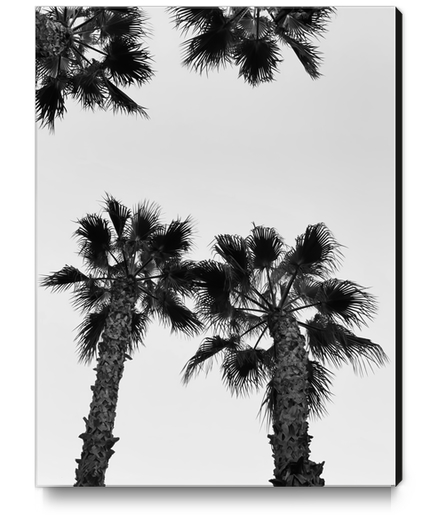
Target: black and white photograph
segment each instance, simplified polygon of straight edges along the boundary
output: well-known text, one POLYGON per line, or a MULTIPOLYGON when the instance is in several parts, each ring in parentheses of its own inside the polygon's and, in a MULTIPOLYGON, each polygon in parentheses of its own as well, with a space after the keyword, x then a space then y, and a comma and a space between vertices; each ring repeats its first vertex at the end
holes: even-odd
POLYGON ((401 14, 394 6, 280 7, 42 6, 35 8, 36 79, 35 94, 36 367, 35 480, 37 487, 393 487, 401 481, 400 391, 401 349, 400 318, 401 187, 399 88, 401 14))

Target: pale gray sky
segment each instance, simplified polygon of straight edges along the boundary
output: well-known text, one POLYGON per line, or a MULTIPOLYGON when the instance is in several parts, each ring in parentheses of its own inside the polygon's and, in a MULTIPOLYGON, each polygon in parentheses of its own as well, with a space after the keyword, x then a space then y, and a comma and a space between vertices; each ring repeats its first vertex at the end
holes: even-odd
MULTIPOLYGON (((148 84, 130 95, 148 109, 151 120, 103 113, 86 113, 71 102, 64 120, 57 122, 55 135, 38 128, 36 144, 37 196, 37 275, 57 270, 66 264, 82 266, 72 234, 76 227, 73 221, 89 212, 99 212, 105 191, 131 206, 145 199, 160 203, 166 220, 193 215, 197 230, 195 258, 208 257, 213 235, 227 232, 248 235, 252 222, 275 227, 289 244, 310 224, 324 221, 344 248, 344 262, 337 276, 369 286, 379 302, 378 316, 361 334, 380 344, 392 362, 361 379, 348 366, 335 372, 332 403, 325 418, 310 423, 312 460, 325 461, 324 476, 327 486, 388 485, 394 484, 394 314, 394 8, 367 8, 339 8, 320 47, 325 56, 322 79, 311 81, 291 52, 284 50, 285 61, 275 82, 252 89, 231 68, 202 77, 180 66, 180 37, 162 8, 146 9, 153 26, 153 37, 148 42, 155 59, 156 77, 148 84)), ((106 476, 107 485, 269 485, 273 467, 266 429, 256 417, 263 392, 246 399, 233 398, 222 384, 217 368, 182 387, 180 370, 202 340, 174 336, 153 324, 144 346, 127 365, 120 389, 115 435, 120 438, 106 476)), ((37 290, 37 482, 40 486, 73 484, 75 463, 81 449, 82 418, 88 414, 94 370, 77 362, 74 330, 81 320, 70 304, 68 295, 37 290)))

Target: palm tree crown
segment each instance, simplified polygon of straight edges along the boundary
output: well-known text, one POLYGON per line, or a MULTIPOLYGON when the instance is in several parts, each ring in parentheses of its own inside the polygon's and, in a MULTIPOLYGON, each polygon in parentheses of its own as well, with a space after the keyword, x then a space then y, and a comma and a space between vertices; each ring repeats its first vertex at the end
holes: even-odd
POLYGON ((78 100, 84 108, 112 108, 114 112, 136 113, 147 116, 145 108, 139 105, 123 92, 119 87, 144 84, 150 80, 153 74, 150 54, 141 44, 142 37, 148 33, 145 14, 138 8, 111 7, 107 8, 91 7, 51 7, 36 10, 36 105, 37 121, 53 130, 55 118, 62 118, 66 111, 65 102, 69 96, 78 100))
MULTIPOLYGON (((205 339, 195 355, 190 359, 184 369, 184 382, 188 382, 194 374, 202 370, 205 363, 211 368, 212 360, 223 354, 222 367, 223 380, 233 393, 241 395, 268 385, 278 350, 272 343, 266 350, 259 346, 271 332, 274 319, 281 314, 294 317, 305 333, 309 355, 310 406, 314 414, 324 413, 324 400, 328 398, 331 374, 323 365, 331 363, 337 367, 344 363, 351 363, 360 374, 373 365, 383 365, 387 358, 380 346, 351 332, 354 326, 360 327, 376 313, 376 302, 373 296, 354 282, 329 277, 337 268, 341 257, 340 246, 323 223, 308 226, 304 234, 298 237, 293 247, 287 247, 274 228, 255 226, 247 239, 234 235, 220 235, 216 237, 213 249, 217 259, 201 261, 194 272, 199 276, 197 298, 199 309, 205 322, 216 330, 216 335, 205 339), (302 313, 309 315, 314 310, 314 316, 300 317, 302 313)), ((270 402, 267 396, 264 403, 270 402)))
POLYGON ((116 199, 108 195, 105 200, 107 219, 99 215, 90 214, 79 220, 76 232, 79 244, 79 253, 87 266, 84 272, 73 266, 67 265, 57 272, 44 277, 41 285, 56 291, 72 290, 74 306, 82 310, 85 317, 79 328, 77 339, 80 359, 88 363, 95 355, 110 308, 114 285, 126 280, 133 284, 135 298, 133 307, 132 330, 132 339, 127 350, 132 353, 143 340, 149 322, 154 316, 174 330, 191 335, 199 329, 200 323, 195 315, 183 302, 192 292, 192 263, 182 258, 191 247, 192 243, 193 226, 190 217, 183 221, 175 220, 166 226, 160 222, 160 207, 148 202, 140 203, 132 212, 116 199))
POLYGON ((284 45, 291 48, 311 78, 316 79, 320 76, 319 67, 322 58, 311 38, 322 36, 326 30, 326 26, 336 9, 329 7, 322 8, 292 7, 238 7, 196 8, 175 7, 169 9, 176 27, 186 34, 191 31, 196 34, 184 42, 183 64, 201 73, 229 64, 233 64, 239 67, 239 76, 244 78, 245 82, 253 86, 274 80, 274 75, 282 59, 280 47, 284 45))
POLYGON ((332 277, 340 262, 340 246, 324 223, 307 226, 292 248, 287 246, 273 227, 254 226, 248 238, 232 235, 218 235, 212 247, 216 258, 199 262, 196 269, 198 280, 197 304, 206 324, 214 329, 215 334, 204 339, 194 356, 185 364, 183 379, 186 384, 197 372, 210 369, 214 360, 221 358, 222 380, 235 395, 243 395, 262 388, 266 389, 261 408, 273 425, 275 436, 270 436, 276 463, 274 486, 288 486, 298 484, 310 486, 325 484, 319 477, 323 467, 308 460, 308 433, 306 420, 309 412, 320 417, 325 411, 325 401, 330 398, 331 372, 324 366, 329 362, 337 367, 344 363, 351 363, 356 371, 361 373, 371 366, 385 364, 387 357, 381 347, 370 340, 354 334, 353 327, 360 327, 376 313, 376 299, 364 288, 353 282, 332 277), (261 346, 269 337, 269 345, 261 346))

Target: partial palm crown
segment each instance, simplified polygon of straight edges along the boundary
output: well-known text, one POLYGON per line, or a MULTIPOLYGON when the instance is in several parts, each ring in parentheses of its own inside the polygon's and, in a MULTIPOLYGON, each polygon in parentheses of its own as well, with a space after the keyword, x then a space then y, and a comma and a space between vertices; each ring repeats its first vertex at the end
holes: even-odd
POLYGON ((229 64, 239 65, 239 76, 252 86, 256 86, 261 83, 273 81, 279 64, 282 60, 280 45, 284 45, 292 49, 307 73, 312 79, 316 79, 321 75, 319 69, 322 58, 320 53, 312 42, 312 38, 322 36, 326 31, 326 26, 336 9, 329 7, 320 8, 312 7, 238 7, 194 8, 177 7, 169 9, 176 27, 186 34, 190 31, 195 32, 194 36, 184 42, 183 64, 192 68, 200 73, 229 64))
POLYGON ((366 289, 350 281, 331 278, 331 274, 337 269, 341 255, 340 246, 323 223, 308 226, 304 234, 298 237, 293 247, 287 247, 274 228, 255 226, 247 238, 233 235, 218 235, 213 246, 216 259, 203 261, 197 265, 198 284, 197 303, 204 320, 217 334, 206 338, 183 370, 185 383, 204 368, 208 371, 214 359, 222 356, 221 368, 223 381, 233 393, 240 395, 266 387, 262 408, 271 421, 274 396, 272 380, 277 361, 277 349, 275 341, 271 341, 267 349, 259 346, 265 336, 272 335, 278 316, 287 319, 293 317, 305 333, 308 356, 308 403, 312 414, 320 416, 326 411, 325 403, 330 397, 331 373, 324 365, 329 362, 338 367, 344 363, 352 363, 354 370, 363 373, 369 366, 385 364, 387 357, 381 347, 368 339, 355 335, 351 328, 361 326, 376 313, 376 300, 366 289), (311 310, 316 311, 313 317, 306 319, 300 317, 301 313, 309 315, 311 310), (251 346, 246 340, 252 340, 251 346))
POLYGON ((147 116, 145 109, 124 93, 120 87, 145 84, 152 78, 151 57, 147 49, 142 46, 142 37, 148 34, 145 15, 138 7, 51 7, 36 9, 36 107, 37 121, 53 130, 56 117, 61 119, 66 111, 65 103, 68 96, 77 99, 84 108, 112 108, 114 112, 136 113, 147 116))
POLYGON ((190 335, 199 330, 201 323, 185 302, 193 290, 193 266, 191 262, 183 259, 185 253, 191 248, 193 228, 191 219, 173 221, 166 225, 160 222, 160 209, 157 205, 146 202, 139 204, 132 212, 116 199, 108 195, 105 200, 105 210, 108 219, 93 213, 77 221, 79 226, 75 233, 79 240, 79 252, 86 265, 85 273, 70 264, 43 278, 42 285, 55 291, 72 290, 74 305, 83 311, 85 316, 77 335, 79 355, 81 360, 88 362, 95 356, 109 313, 113 288, 123 280, 133 284, 135 298, 132 314, 132 334, 127 350, 131 354, 143 340, 149 322, 154 316, 172 329, 190 335))

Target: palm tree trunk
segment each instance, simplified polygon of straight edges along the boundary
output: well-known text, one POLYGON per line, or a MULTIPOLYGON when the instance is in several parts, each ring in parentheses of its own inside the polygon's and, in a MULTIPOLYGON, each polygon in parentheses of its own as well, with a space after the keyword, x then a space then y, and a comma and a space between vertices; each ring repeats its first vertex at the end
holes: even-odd
POLYGON ((81 458, 76 460, 78 467, 76 471, 76 482, 74 486, 105 486, 105 475, 109 460, 114 453, 112 446, 120 439, 113 436, 113 432, 118 396, 119 384, 123 374, 127 348, 131 340, 132 320, 132 311, 135 301, 135 290, 133 282, 125 279, 117 279, 112 287, 111 307, 99 347, 99 355, 97 361, 95 385, 91 387, 93 394, 88 419, 84 418, 86 425, 86 431, 79 436, 83 441, 81 458))
POLYGON ((274 342, 276 354, 276 366, 273 378, 273 382, 275 398, 273 414, 273 435, 268 435, 273 452, 274 464, 274 479, 269 480, 276 486, 324 486, 324 481, 320 476, 323 470, 323 463, 317 464, 309 460, 311 437, 308 433, 308 421, 309 409, 307 397, 308 380, 307 367, 308 359, 305 347, 305 339, 301 334, 297 323, 294 317, 281 312, 270 319, 270 329, 274 342))

